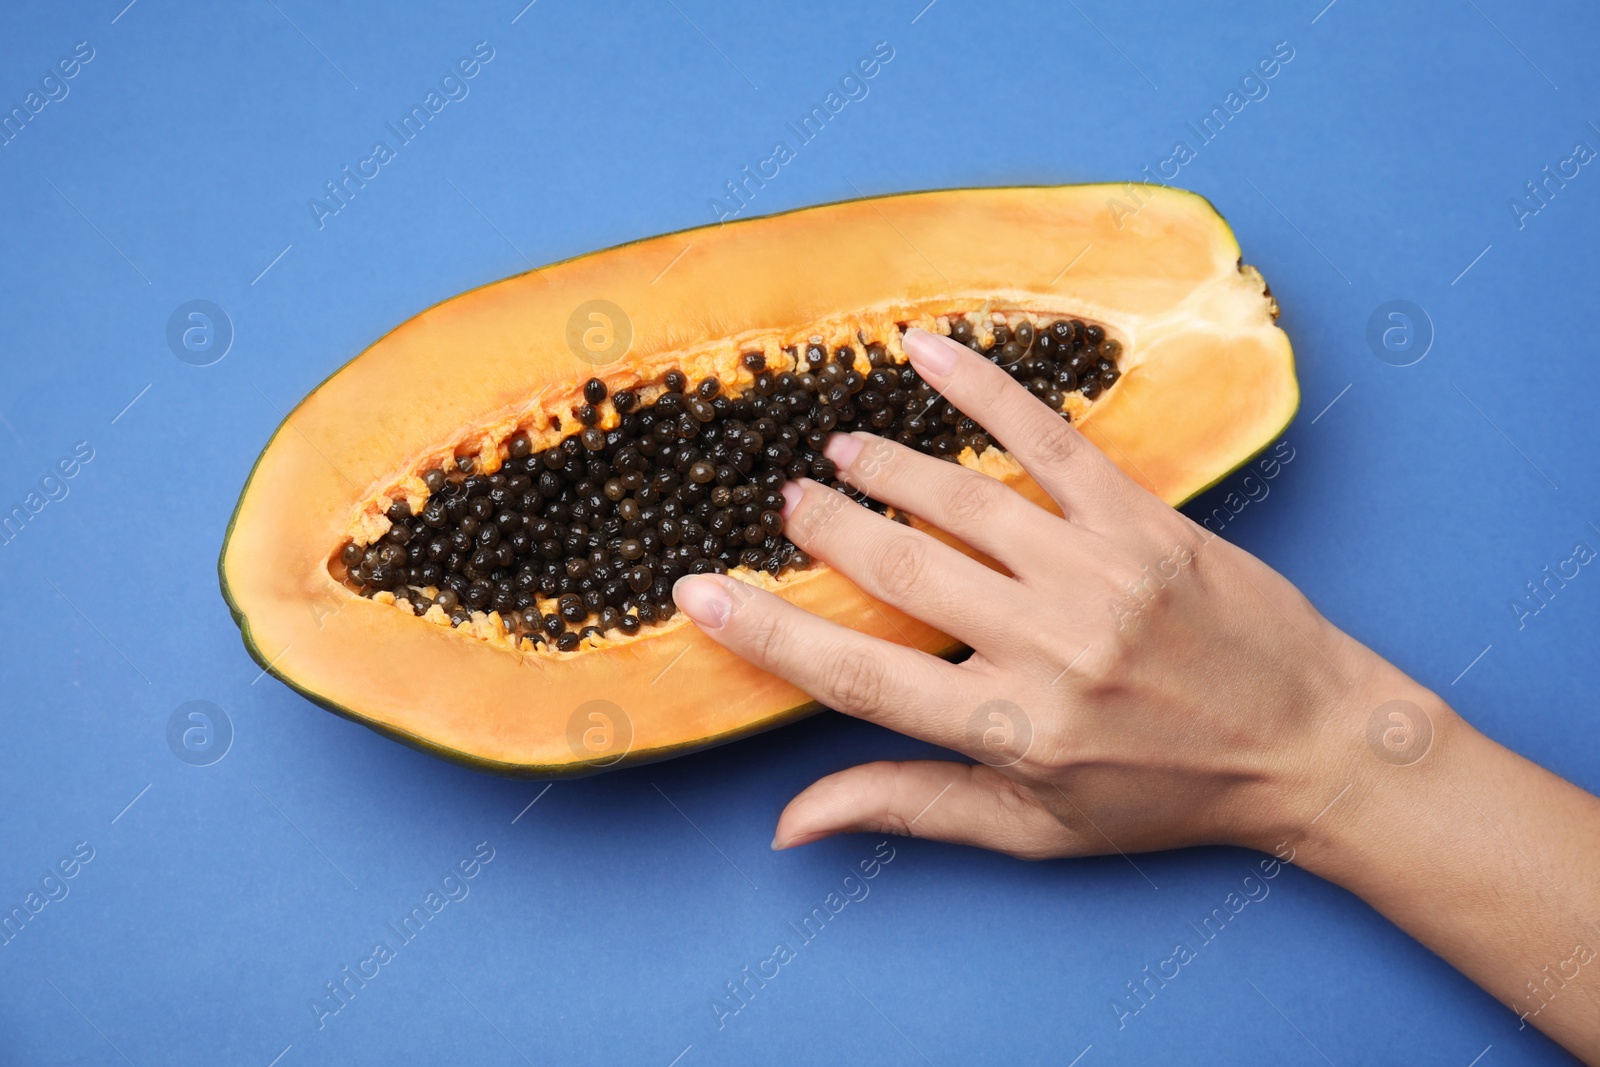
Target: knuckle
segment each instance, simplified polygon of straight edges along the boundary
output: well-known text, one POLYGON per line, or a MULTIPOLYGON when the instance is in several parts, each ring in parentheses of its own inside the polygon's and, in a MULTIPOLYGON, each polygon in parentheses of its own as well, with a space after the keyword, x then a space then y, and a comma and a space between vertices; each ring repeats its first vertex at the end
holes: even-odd
POLYGON ((763 602, 764 592, 748 582, 724 578, 721 582, 730 599, 730 619, 752 608, 758 612, 763 602))
POLYGON ((1008 769, 1022 779, 1032 781, 1049 781, 1058 777, 1068 768, 1050 755, 1038 750, 1042 747, 1040 739, 1035 739, 1029 750, 1008 769))
POLYGON ((912 593, 922 582, 927 570, 927 546, 917 537, 907 533, 891 538, 883 548, 874 568, 875 583, 880 593, 891 600, 903 598, 912 593))
MULTIPOLYGON (((1077 665, 1072 663, 1073 658, 1081 649, 1082 645, 1075 641, 1065 641, 1060 633, 1054 632, 1048 627, 1027 627, 1025 633, 1017 635, 1017 650, 1034 662, 1052 668, 1052 677, 1072 664, 1072 674, 1076 673, 1077 665)), ((1040 607, 1041 617, 1048 617, 1049 607, 1040 607)), ((1039 604, 1039 600, 1032 600, 1030 606, 1039 604)))
POLYGON ((1081 435, 1061 419, 1051 419, 1038 437, 1036 444, 1037 453, 1044 462, 1053 466, 1062 466, 1072 462, 1079 456, 1082 445, 1081 435))
POLYGON ((914 827, 905 810, 917 802, 909 793, 915 781, 905 764, 891 761, 881 761, 874 766, 881 766, 891 782, 891 788, 880 795, 876 807, 876 825, 880 831, 908 837, 914 836, 914 827))
POLYGON ((981 415, 997 411, 1004 407, 1008 400, 1016 399, 1019 393, 1023 396, 1028 396, 1024 387, 1014 381, 1006 371, 984 359, 981 364, 973 367, 972 379, 968 387, 972 409, 967 413, 980 422, 984 421, 981 415))
POLYGON ((1070 726, 1059 720, 1053 720, 1042 725, 1037 731, 1027 751, 1017 765, 1018 772, 1026 777, 1049 780, 1060 778, 1077 767, 1080 748, 1070 726))
POLYGON ((878 760, 856 766, 827 779, 826 802, 831 809, 847 813, 854 829, 893 833, 908 836, 910 828, 901 810, 905 806, 903 790, 906 783, 904 765, 896 761, 878 760))
POLYGON ((1022 860, 1035 861, 1058 857, 1068 853, 1068 834, 1065 828, 1035 796, 1032 792, 1009 776, 1001 780, 1002 787, 997 792, 998 804, 983 828, 984 834, 1000 851, 1022 860))
POLYGON ((1174 537, 1171 558, 1180 566, 1199 565, 1212 541, 1216 540, 1217 536, 1186 517, 1180 516, 1183 521, 1177 524, 1177 529, 1174 537))
POLYGON ((866 440, 860 453, 852 463, 848 472, 849 479, 858 484, 877 485, 895 474, 904 459, 903 449, 880 437, 873 436, 866 440))
POLYGON ((869 711, 878 707, 886 688, 885 670, 880 658, 867 649, 846 648, 833 657, 834 665, 829 684, 831 702, 837 710, 850 712, 869 711))
POLYGON ((782 646, 786 636, 787 628, 779 613, 746 605, 744 611, 737 611, 730 615, 730 623, 737 621, 742 634, 743 656, 758 663, 770 662, 782 646))
POLYGON ((1086 702, 1092 705, 1108 701, 1117 695, 1134 670, 1136 654, 1134 634, 1122 631, 1116 631, 1102 635, 1090 645, 1072 669, 1076 688, 1086 702))
POLYGON ((960 473, 946 488, 941 507, 944 516, 954 525, 969 525, 994 518, 999 510, 1003 508, 1008 490, 996 480, 986 475, 971 473, 960 473))
POLYGON ((1126 643, 1128 633, 1150 625, 1167 613, 1193 583, 1204 580, 1203 568, 1208 542, 1202 529, 1185 519, 1181 521, 1161 521, 1138 537, 1140 545, 1129 558, 1122 559, 1110 567, 1106 580, 1110 623, 1114 637, 1126 643))

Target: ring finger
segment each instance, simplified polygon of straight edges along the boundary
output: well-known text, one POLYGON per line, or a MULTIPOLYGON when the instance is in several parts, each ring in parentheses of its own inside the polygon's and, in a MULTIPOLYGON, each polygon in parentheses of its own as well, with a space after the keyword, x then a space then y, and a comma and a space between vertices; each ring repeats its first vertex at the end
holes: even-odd
POLYGON ((965 750, 965 725, 970 710, 984 700, 980 675, 920 651, 860 633, 817 616, 769 592, 722 575, 697 575, 681 578, 672 590, 677 603, 707 636, 758 667, 791 682, 828 707, 946 747, 965 750))

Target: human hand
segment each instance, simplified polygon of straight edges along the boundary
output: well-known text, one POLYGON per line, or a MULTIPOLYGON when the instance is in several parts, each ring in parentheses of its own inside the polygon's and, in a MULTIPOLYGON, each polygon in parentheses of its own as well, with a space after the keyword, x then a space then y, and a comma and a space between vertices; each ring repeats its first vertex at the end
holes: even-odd
POLYGON ((674 591, 680 607, 714 640, 839 710, 979 758, 977 766, 948 761, 876 762, 827 776, 793 799, 779 820, 774 848, 807 843, 841 831, 886 831, 977 845, 1029 858, 1136 851, 1208 843, 1235 843, 1271 850, 1310 820, 1338 791, 1370 710, 1396 694, 1428 699, 1421 687, 1324 620, 1290 583, 1253 557, 1202 529, 1133 482, 1064 420, 993 364, 951 340, 914 329, 903 343, 919 374, 994 436, 1060 507, 1060 516, 1036 506, 995 478, 867 434, 835 435, 826 451, 849 484, 956 537, 1009 570, 994 570, 925 532, 891 521, 808 479, 786 485, 785 533, 804 550, 835 567, 869 594, 939 628, 975 650, 959 664, 844 628, 734 579, 712 575, 685 577, 674 591))
POLYGON ((1574 1053, 1600 1064, 1593 918, 1600 906, 1600 800, 1485 738, 1436 696, 1326 621, 1281 575, 1193 523, 1135 484, 1072 427, 990 362, 947 339, 911 330, 903 344, 920 375, 997 438, 1063 513, 1051 514, 992 477, 864 434, 835 436, 825 450, 848 483, 947 532, 937 535, 889 520, 812 481, 786 484, 785 534, 877 598, 933 625, 975 650, 959 665, 816 617, 770 593, 722 575, 686 576, 674 588, 678 604, 712 639, 833 707, 984 761, 873 762, 827 776, 803 791, 781 814, 773 846, 781 849, 847 831, 893 832, 987 847, 1029 859, 1228 842, 1271 851, 1351 890, 1574 1053), (1002 573, 955 549, 957 540, 996 562, 1002 573))

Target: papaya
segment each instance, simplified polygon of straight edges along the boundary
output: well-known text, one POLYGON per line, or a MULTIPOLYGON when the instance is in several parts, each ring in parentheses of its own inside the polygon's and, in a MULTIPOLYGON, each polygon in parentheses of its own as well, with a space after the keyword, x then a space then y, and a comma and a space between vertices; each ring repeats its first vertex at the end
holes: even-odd
MULTIPOLYGON (((1299 404, 1292 352, 1273 297, 1220 216, 1203 197, 1170 188, 1083 185, 938 191, 857 200, 660 236, 542 267, 447 299, 396 327, 323 382, 286 417, 254 464, 229 525, 218 564, 222 589, 249 651, 263 669, 313 701, 402 742, 481 769, 528 778, 568 775, 669 757, 771 728, 815 709, 806 694, 725 652, 674 610, 670 586, 685 573, 726 572, 843 624, 936 654, 960 653, 952 638, 866 595, 783 537, 780 486, 790 477, 835 481, 822 448, 831 432, 866 429, 999 478, 1045 508, 1052 503, 988 434, 916 377, 900 344, 910 327, 946 333, 1000 364, 1154 494, 1175 505, 1213 484, 1273 440, 1299 404)), ((921 519, 861 500, 894 519, 923 527, 921 519)))

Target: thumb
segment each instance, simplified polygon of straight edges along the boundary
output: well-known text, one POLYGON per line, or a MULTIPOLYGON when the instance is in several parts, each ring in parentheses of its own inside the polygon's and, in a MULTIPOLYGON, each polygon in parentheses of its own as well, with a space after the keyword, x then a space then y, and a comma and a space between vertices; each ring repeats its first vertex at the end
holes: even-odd
POLYGON ((779 819, 772 847, 782 849, 812 842, 840 832, 883 832, 977 846, 1031 860, 1065 855, 1072 851, 1073 834, 1023 788, 991 767, 943 761, 879 762, 853 767, 818 780, 791 801, 779 819))

